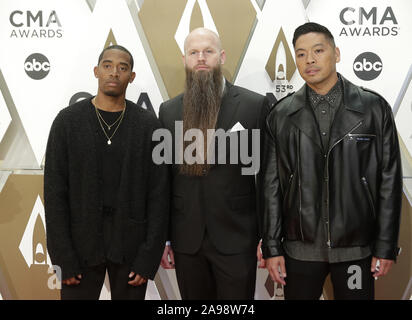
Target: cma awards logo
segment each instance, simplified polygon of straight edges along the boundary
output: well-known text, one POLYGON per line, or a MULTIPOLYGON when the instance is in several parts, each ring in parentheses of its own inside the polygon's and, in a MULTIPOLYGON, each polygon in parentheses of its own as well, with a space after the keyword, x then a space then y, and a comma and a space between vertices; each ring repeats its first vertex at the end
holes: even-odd
POLYGON ((192 16, 196 16, 196 12, 200 13, 200 15, 203 19, 203 23, 204 27, 209 29, 220 35, 216 27, 210 11, 206 2, 206 0, 188 0, 186 5, 182 16, 175 34, 175 39, 179 47, 182 54, 184 54, 184 41, 186 37, 190 32, 190 27, 192 16))
POLYGON ((184 51, 184 41, 187 35, 195 28, 202 27, 212 30, 218 34, 222 42, 222 46, 227 56, 226 62, 222 67, 223 74, 228 81, 233 82, 238 71, 250 36, 256 22, 256 12, 250 0, 227 0, 223 1, 195 0, 168 1, 144 0, 139 13, 139 17, 169 97, 173 97, 181 93, 184 89, 185 73, 181 58, 184 51))
POLYGON ((364 52, 356 57, 353 66, 353 70, 355 74, 359 79, 367 81, 373 80, 377 78, 380 74, 382 70, 383 66, 381 58, 373 52, 364 52))
POLYGON ((55 10, 49 11, 45 11, 41 10, 37 11, 32 11, 28 10, 26 11, 14 10, 9 17, 9 21, 13 28, 10 34, 10 38, 62 38, 63 32, 61 23, 55 10))
POLYGON ((47 251, 45 224, 45 216, 44 207, 39 196, 37 198, 19 245, 19 249, 30 271, 47 281, 47 285, 49 289, 61 289, 61 269, 57 266, 52 265, 51 260, 47 251))
POLYGON ((341 30, 339 36, 397 36, 399 32, 398 22, 393 10, 392 7, 381 8, 375 7, 370 8, 358 7, 360 8, 345 7, 340 13, 339 17, 342 24, 345 25, 341 30))
POLYGON ((287 42, 283 29, 281 27, 273 47, 265 68, 268 75, 273 83, 273 93, 266 93, 271 103, 275 102, 285 96, 294 89, 294 86, 289 83, 296 70, 296 65, 290 49, 287 42))
POLYGON ((38 196, 35 203, 25 230, 19 246, 19 248, 29 268, 33 264, 51 265, 50 258, 47 252, 46 242, 45 223, 45 216, 44 209, 43 205, 39 196, 38 196))

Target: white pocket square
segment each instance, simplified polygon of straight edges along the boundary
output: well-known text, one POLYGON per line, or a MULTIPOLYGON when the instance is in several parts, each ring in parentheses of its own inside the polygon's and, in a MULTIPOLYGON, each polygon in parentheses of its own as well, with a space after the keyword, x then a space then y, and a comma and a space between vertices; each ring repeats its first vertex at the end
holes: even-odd
POLYGON ((241 122, 237 122, 230 130, 230 132, 234 132, 244 130, 246 129, 239 123, 241 122))

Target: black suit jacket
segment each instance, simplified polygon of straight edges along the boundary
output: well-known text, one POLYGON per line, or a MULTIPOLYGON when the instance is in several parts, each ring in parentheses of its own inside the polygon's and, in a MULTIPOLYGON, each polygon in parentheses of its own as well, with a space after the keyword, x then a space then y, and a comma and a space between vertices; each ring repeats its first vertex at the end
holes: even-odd
MULTIPOLYGON (((48 248, 52 262, 62 268, 63 280, 82 273, 84 267, 92 266, 105 262, 105 257, 102 233, 102 211, 101 172, 96 145, 99 133, 93 129, 96 113, 88 98, 60 111, 52 125, 47 145, 44 182, 45 211, 48 248)), ((134 272, 152 280, 157 271, 166 240, 169 198, 169 190, 168 171, 166 165, 155 165, 152 159, 152 151, 154 147, 152 136, 153 131, 160 127, 159 120, 152 114, 128 100, 122 125, 126 133, 123 141, 125 152, 123 163, 115 164, 121 166, 121 176, 117 197, 116 214, 120 219, 120 230, 122 242, 117 249, 134 272)))
MULTIPOLYGON (((163 127, 168 129, 173 135, 172 155, 174 163, 171 167, 172 175, 172 198, 169 235, 174 250, 183 253, 195 253, 200 247, 206 230, 212 242, 220 253, 227 254, 235 254, 256 249, 260 236, 259 231, 260 219, 257 208, 255 180, 256 175, 242 175, 241 169, 246 166, 240 162, 240 132, 233 132, 228 135, 236 135, 238 139, 238 164, 229 164, 230 140, 226 140, 226 152, 227 164, 216 164, 212 166, 207 175, 200 177, 192 177, 179 174, 179 167, 175 161, 175 121, 182 121, 183 94, 172 99, 165 102, 160 106, 159 117, 163 127)), ((269 108, 267 99, 263 96, 240 87, 232 85, 226 81, 226 88, 217 120, 216 129, 222 129, 227 133, 238 121, 248 132, 247 144, 250 155, 252 144, 252 136, 251 129, 260 129, 263 125, 269 108)))

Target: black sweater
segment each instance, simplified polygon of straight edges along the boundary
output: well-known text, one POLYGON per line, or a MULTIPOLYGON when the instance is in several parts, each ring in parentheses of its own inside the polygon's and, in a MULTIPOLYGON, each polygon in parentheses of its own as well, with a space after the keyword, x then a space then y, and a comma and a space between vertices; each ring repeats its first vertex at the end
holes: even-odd
MULTIPOLYGON (((89 98, 60 111, 52 125, 47 146, 45 167, 44 186, 45 208, 48 250, 53 264, 61 266, 63 280, 82 273, 82 268, 103 263, 105 259, 102 230, 102 210, 103 204, 101 172, 102 168, 97 149, 97 139, 101 138, 98 129, 94 124, 96 115, 89 98)), ((121 177, 116 199, 117 214, 121 216, 121 240, 118 249, 126 263, 130 264, 131 270, 142 276, 153 279, 158 267, 164 247, 169 208, 169 181, 166 166, 153 164, 152 151, 155 144, 152 140, 152 132, 161 126, 154 115, 128 101, 122 125, 125 133, 123 142, 125 154, 121 165, 121 177)))

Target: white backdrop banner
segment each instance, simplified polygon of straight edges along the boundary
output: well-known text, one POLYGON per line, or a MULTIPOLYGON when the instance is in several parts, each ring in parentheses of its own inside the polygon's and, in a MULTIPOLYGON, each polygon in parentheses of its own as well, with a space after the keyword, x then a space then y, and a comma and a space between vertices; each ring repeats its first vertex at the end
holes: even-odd
POLYGON ((0 144, 1 142, 3 137, 11 121, 11 117, 8 110, 7 106, 4 99, 3 95, 0 92, 0 144))
POLYGON ((271 1, 266 1, 262 11, 257 15, 258 19, 256 27, 246 52, 244 59, 237 76, 236 84, 265 95, 271 92, 277 100, 285 96, 290 92, 295 91, 304 83, 299 74, 294 61, 294 52, 292 42, 293 32, 297 26, 306 22, 305 15, 305 11, 301 0, 291 0, 287 1, 279 0, 273 0, 271 1), (293 19, 290 18, 293 13, 293 19))
POLYGON ((96 4, 92 13, 85 0, 63 1, 44 0, 40 1, 18 0, 2 3, 0 13, 0 38, 3 48, 0 52, 0 66, 38 163, 40 165, 44 155, 51 124, 59 110, 80 99, 97 93, 97 81, 93 73, 93 68, 97 63, 98 57, 107 42, 116 42, 128 48, 133 55, 135 63, 136 79, 129 87, 127 94, 128 99, 136 103, 143 92, 152 105, 158 107, 163 100, 135 26, 126 1, 116 1, 115 7, 112 0, 99 0, 96 4))
POLYGON ((338 65, 338 69, 346 78, 354 83, 374 90, 383 96, 393 106, 406 75, 412 59, 409 49, 411 38, 412 22, 410 15, 412 11, 412 1, 398 0, 349 0, 341 1, 311 0, 307 9, 308 20, 327 26, 334 36, 336 44, 341 50, 341 61, 338 65))
MULTIPOLYGON (((0 206, 3 219, 0 223, 2 242, 7 244, 0 247, 0 277, 7 272, 10 276, 4 281, 0 278, 0 298, 57 298, 57 293, 46 286, 50 261, 45 246, 44 211, 42 202, 43 182, 41 166, 43 162, 50 127, 58 112, 73 103, 96 94, 98 84, 93 72, 101 51, 110 44, 124 45, 134 56, 136 79, 128 87, 126 98, 155 113, 164 99, 172 98, 183 90, 184 76, 181 54, 185 37, 192 28, 202 26, 217 31, 228 56, 223 70, 229 81, 267 96, 272 103, 299 89, 304 83, 296 67, 292 39, 296 27, 308 21, 318 22, 330 29, 341 52, 341 60, 337 67, 344 77, 356 84, 372 89, 384 97, 396 111, 396 122, 401 142, 406 187, 412 200, 412 56, 410 52, 412 29, 412 0, 402 0, 161 0, 0 0, 0 168, 7 168, 8 172, 0 170, 0 206), (36 169, 21 177, 19 169, 36 169)), ((150 283, 147 298, 152 299, 178 297, 177 284, 172 274, 162 270, 156 283, 150 283)), ((283 299, 282 288, 273 284, 266 270, 258 270, 256 299, 283 299)), ((401 284, 408 283, 411 276, 409 268, 403 265, 404 272, 393 272, 388 278, 391 284, 391 291, 380 289, 377 281, 377 295, 399 299, 405 291, 401 284)), ((410 231, 405 227, 406 232, 400 238, 404 243, 404 257, 410 257, 410 231)), ((110 297, 109 286, 104 287, 102 298, 110 297)), ((401 227, 411 223, 405 218, 401 227)), ((398 265, 409 262, 400 259, 398 265)))

